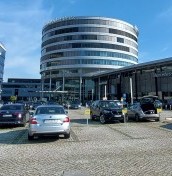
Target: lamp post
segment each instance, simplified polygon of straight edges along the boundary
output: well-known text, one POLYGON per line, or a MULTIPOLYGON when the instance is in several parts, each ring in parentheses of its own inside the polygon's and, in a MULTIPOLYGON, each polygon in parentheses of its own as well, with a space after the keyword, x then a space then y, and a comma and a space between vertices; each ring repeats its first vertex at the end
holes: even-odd
POLYGON ((94 93, 94 89, 92 89, 92 100, 93 102, 94 93))
POLYGON ((107 86, 105 84, 105 94, 104 99, 107 100, 107 93, 106 92, 107 86))
POLYGON ((79 88, 80 88, 79 92, 80 96, 79 94, 80 103, 82 99, 81 95, 82 91, 81 93, 82 89, 82 76, 80 76, 80 84, 79 88))
POLYGON ((130 88, 131 100, 131 104, 133 104, 133 94, 132 81, 132 77, 130 77, 130 88))

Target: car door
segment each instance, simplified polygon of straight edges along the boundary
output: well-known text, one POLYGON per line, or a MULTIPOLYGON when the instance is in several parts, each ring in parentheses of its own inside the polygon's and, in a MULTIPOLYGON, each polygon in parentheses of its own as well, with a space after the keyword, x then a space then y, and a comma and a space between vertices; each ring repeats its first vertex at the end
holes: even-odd
POLYGON ((95 101, 91 104, 90 108, 91 114, 94 116, 96 116, 96 107, 97 101, 95 101))
POLYGON ((130 119, 134 119, 135 118, 136 110, 136 106, 137 108, 136 104, 133 104, 129 106, 128 108, 128 112, 127 112, 129 120, 130 119))
POLYGON ((100 115, 100 101, 96 101, 95 104, 95 112, 94 112, 97 117, 101 116, 100 115))

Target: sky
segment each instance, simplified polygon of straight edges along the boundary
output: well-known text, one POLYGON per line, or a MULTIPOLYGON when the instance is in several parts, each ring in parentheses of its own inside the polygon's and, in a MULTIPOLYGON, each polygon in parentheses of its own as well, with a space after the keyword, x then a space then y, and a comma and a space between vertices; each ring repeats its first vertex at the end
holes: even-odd
POLYGON ((45 24, 54 19, 71 16, 100 16, 114 18, 125 21, 133 25, 136 25, 139 30, 138 44, 139 48, 138 62, 140 63, 172 57, 172 1, 168 0, 101 0, 0 0, 0 42, 2 42, 6 49, 6 56, 4 70, 4 82, 6 82, 8 78, 40 78, 40 69, 41 47, 42 28, 45 24))

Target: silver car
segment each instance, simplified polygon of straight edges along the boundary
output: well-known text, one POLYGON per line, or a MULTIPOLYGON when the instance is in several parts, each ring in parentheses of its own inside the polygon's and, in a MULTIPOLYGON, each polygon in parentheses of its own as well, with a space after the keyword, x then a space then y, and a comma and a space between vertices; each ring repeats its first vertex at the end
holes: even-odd
POLYGON ((38 106, 34 113, 30 118, 29 122, 28 135, 28 140, 33 140, 34 138, 34 136, 47 135, 58 135, 63 134, 64 136, 64 138, 70 138, 70 119, 64 109, 63 106, 57 105, 40 105, 42 106, 38 106))
POLYGON ((158 112, 157 114, 157 110, 154 105, 150 103, 151 104, 147 103, 149 104, 145 103, 143 104, 137 103, 133 104, 128 107, 127 113, 128 119, 132 119, 137 121, 146 120, 152 120, 159 121, 160 118, 158 112))

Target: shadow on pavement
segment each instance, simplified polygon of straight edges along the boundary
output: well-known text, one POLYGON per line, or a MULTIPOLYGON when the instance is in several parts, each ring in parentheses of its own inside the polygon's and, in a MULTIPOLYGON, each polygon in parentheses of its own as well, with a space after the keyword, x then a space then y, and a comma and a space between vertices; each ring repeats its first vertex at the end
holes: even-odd
POLYGON ((160 127, 170 130, 172 130, 172 123, 168 123, 170 124, 166 124, 161 126, 160 127))
POLYGON ((63 135, 58 136, 42 136, 38 138, 36 136, 35 139, 33 141, 29 141, 27 138, 27 131, 28 133, 27 127, 23 127, 7 126, 1 126, 0 129, 0 144, 10 144, 8 145, 15 144, 32 144, 43 143, 47 143, 56 141, 60 139, 64 139, 63 135))
MULTIPOLYGON (((87 126, 87 119, 83 119, 79 118, 81 119, 71 119, 71 123, 80 124, 84 125, 85 123, 87 126)), ((88 124, 91 125, 100 125, 99 121, 94 121, 90 119, 88 119, 88 124)))

